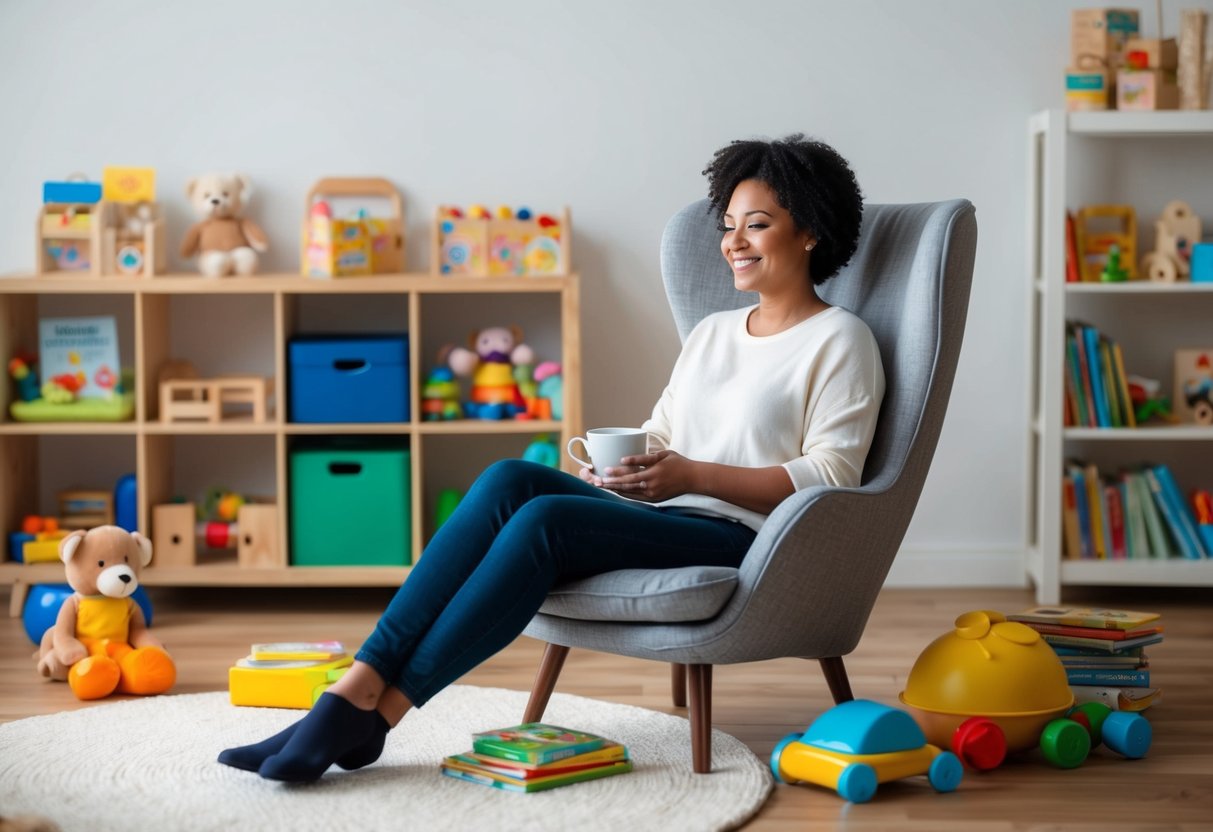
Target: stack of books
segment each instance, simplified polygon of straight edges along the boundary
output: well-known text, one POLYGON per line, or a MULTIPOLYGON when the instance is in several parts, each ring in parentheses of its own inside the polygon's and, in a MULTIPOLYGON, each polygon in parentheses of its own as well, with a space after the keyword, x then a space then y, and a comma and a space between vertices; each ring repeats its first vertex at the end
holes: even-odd
POLYGON ((632 766, 626 747, 601 736, 540 723, 528 723, 503 729, 473 734, 473 750, 466 753, 445 757, 441 769, 444 775, 508 791, 533 792, 632 771, 632 766))
POLYGON ((310 709, 316 700, 329 686, 343 675, 354 660, 340 641, 286 642, 253 644, 248 656, 239 660, 229 671, 229 691, 231 704, 244 706, 297 708, 310 709))
POLYGON ((1154 704, 1161 694, 1161 689, 1151 686, 1150 667, 1144 647, 1163 642, 1163 628, 1156 613, 1106 609, 1038 607, 1007 616, 1008 620, 1021 622, 1037 631, 1059 656, 1077 703, 1100 702, 1115 710, 1142 711, 1154 704))

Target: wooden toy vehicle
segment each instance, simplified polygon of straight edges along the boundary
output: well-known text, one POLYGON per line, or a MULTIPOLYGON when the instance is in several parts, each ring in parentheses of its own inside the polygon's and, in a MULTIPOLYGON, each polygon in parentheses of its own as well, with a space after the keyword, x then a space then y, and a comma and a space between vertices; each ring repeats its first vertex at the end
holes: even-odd
POLYGON ((974 770, 990 770, 1000 765, 1008 752, 1024 751, 1039 746, 1046 759, 1062 768, 1081 766, 1093 746, 1106 739, 1109 747, 1128 758, 1140 758, 1148 751, 1152 735, 1149 723, 1138 714, 1121 712, 1096 714, 1088 704, 1076 709, 1063 664, 1035 630, 992 611, 972 611, 957 617, 954 630, 932 641, 916 661, 900 699, 930 742, 949 749, 974 770))
POLYGON ((871 701, 853 700, 831 708, 815 720, 805 733, 790 733, 777 744, 771 755, 771 769, 777 781, 785 783, 809 782, 835 789, 842 798, 855 803, 867 802, 873 796, 879 783, 924 774, 937 792, 954 791, 963 777, 963 768, 957 756, 928 743, 921 729, 906 712, 871 701))
POLYGON ((1159 282, 1172 282, 1189 277, 1191 272, 1190 263, 1194 246, 1201 241, 1202 224, 1200 219, 1186 202, 1176 200, 1167 204, 1155 224, 1156 232, 1155 250, 1147 254, 1142 261, 1142 270, 1151 280, 1159 282))

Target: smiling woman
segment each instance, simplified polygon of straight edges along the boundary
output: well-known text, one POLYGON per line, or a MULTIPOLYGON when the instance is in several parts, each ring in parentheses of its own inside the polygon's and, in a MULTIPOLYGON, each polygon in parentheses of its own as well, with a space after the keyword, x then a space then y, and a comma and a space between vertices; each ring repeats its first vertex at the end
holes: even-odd
POLYGON ((517 638, 556 584, 619 569, 740 565, 768 514, 794 491, 816 485, 858 486, 885 390, 877 342, 861 319, 818 298, 814 285, 832 275, 854 252, 860 221, 859 191, 847 164, 828 147, 795 136, 781 142, 738 142, 718 152, 709 169, 712 199, 726 224, 722 252, 731 263, 738 287, 759 293, 757 306, 709 315, 690 333, 666 389, 646 424, 648 453, 623 457, 618 468, 580 471, 580 478, 523 460, 505 460, 488 467, 434 537, 348 670, 298 723, 258 743, 225 750, 219 762, 276 780, 314 781, 334 763, 346 769, 362 768, 380 757, 387 732, 413 709, 517 638))

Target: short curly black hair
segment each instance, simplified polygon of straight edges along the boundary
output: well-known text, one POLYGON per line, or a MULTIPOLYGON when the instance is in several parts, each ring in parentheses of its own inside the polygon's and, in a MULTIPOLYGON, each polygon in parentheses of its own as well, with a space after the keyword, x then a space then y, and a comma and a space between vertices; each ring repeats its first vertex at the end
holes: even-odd
POLYGON ((819 285, 837 273, 852 257, 857 247, 863 211, 863 197, 855 176, 845 159, 830 146, 797 133, 780 140, 737 140, 716 151, 703 173, 708 179, 710 204, 719 217, 723 217, 734 190, 740 182, 750 179, 762 181, 774 191, 780 205, 789 212, 797 228, 811 232, 817 239, 810 261, 809 277, 814 285, 819 285))

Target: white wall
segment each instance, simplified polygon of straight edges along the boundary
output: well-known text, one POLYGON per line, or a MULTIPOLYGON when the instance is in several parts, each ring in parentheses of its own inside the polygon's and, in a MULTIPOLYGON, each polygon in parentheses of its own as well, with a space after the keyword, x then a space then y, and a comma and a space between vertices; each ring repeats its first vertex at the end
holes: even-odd
MULTIPOLYGON (((966 342, 940 449, 894 576, 900 582, 931 580, 923 565, 948 562, 948 573, 986 581, 1019 581, 1017 559, 1025 544, 1025 484, 1027 295, 1024 287, 1026 117, 1036 109, 1061 106, 1070 9, 1090 2, 955 0, 749 3, 633 0, 593 3, 539 2, 242 2, 215 0, 203 3, 2 3, 0 25, 0 272, 29 271, 33 261, 32 227, 42 181, 79 170, 98 176, 104 164, 154 165, 177 243, 188 217, 182 194, 187 177, 212 169, 250 172, 258 189, 252 211, 275 245, 264 267, 285 272, 296 266, 297 224, 307 186, 322 175, 383 175, 400 185, 409 207, 409 269, 428 269, 428 219, 439 202, 573 207, 576 266, 583 277, 586 424, 639 423, 663 387, 679 343, 660 290, 657 243, 669 214, 705 193, 701 170, 716 148, 735 138, 803 131, 834 144, 852 162, 869 201, 892 202, 967 197, 977 205, 980 239, 966 342)), ((1154 27, 1153 3, 1142 6, 1148 34, 1154 27)), ((1213 10, 1213 0, 1186 0, 1182 5, 1213 10)), ((1173 35, 1178 6, 1168 3, 1173 35)))

